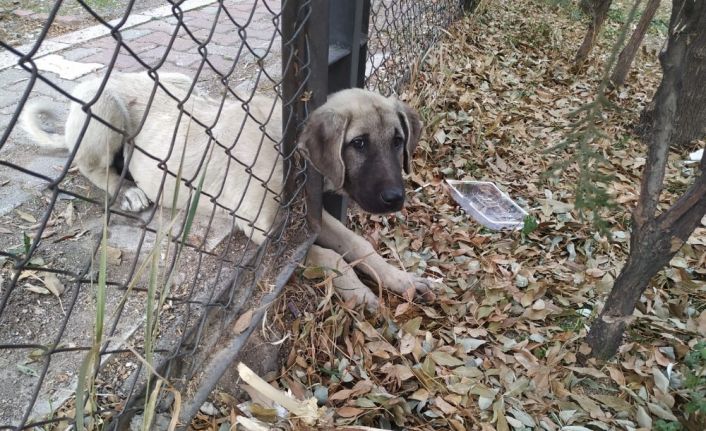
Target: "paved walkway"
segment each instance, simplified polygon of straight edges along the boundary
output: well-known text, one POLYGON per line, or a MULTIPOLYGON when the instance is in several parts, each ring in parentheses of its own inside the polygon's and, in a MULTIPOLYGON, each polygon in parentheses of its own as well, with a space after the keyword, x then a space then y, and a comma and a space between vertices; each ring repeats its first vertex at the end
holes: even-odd
MULTIPOLYGON (((244 0, 225 0, 222 7, 214 0, 188 0, 182 4, 183 26, 179 26, 170 6, 132 15, 121 28, 120 35, 129 49, 149 67, 157 67, 161 71, 178 71, 194 77, 207 89, 218 91, 220 84, 216 77, 228 73, 230 87, 254 87, 254 77, 264 69, 277 79, 280 68, 280 42, 276 35, 276 22, 280 1, 244 0), (198 46, 207 54, 208 63, 204 64, 198 46)), ((43 41, 33 59, 42 75, 64 91, 69 91, 79 82, 104 74, 115 55, 115 70, 126 72, 147 70, 125 47, 120 47, 105 26, 99 25, 43 41)), ((0 427, 18 423, 31 401, 36 385, 41 386, 32 417, 41 417, 70 397, 75 387, 76 364, 80 364, 81 354, 53 355, 50 368, 42 383, 31 372, 21 372, 20 365, 38 372, 42 364, 27 362, 27 351, 18 348, 0 351, 0 369, 9 370, 0 374, 0 427)), ((93 237, 86 233, 100 225, 101 210, 62 195, 51 217, 52 222, 42 235, 44 239, 37 255, 43 257, 47 266, 74 271, 83 266, 93 247, 93 237)), ((36 223, 43 218, 47 208, 46 182, 9 167, 0 165, 0 249, 22 248, 22 234, 37 235, 36 223)), ((28 292, 21 286, 13 291, 8 306, 0 316, 0 344, 52 344, 64 318, 59 301, 53 297, 28 292)), ((60 116, 66 116, 68 99, 50 85, 39 81, 29 88, 31 74, 16 65, 20 57, 8 51, 0 51, 0 133, 6 130, 27 91, 30 98, 43 98, 53 105, 60 116)), ((49 154, 30 144, 26 134, 15 126, 0 151, 0 160, 49 177, 58 177, 67 162, 66 154, 49 154)), ((111 275, 120 281, 126 274, 141 234, 141 228, 116 221, 111 227, 109 245, 123 252, 111 275)), ((61 344, 86 345, 84 336, 92 324, 92 292, 81 291, 61 344)), ((115 337, 128 339, 144 319, 144 301, 137 296, 129 299, 121 318, 115 337)), ((63 185, 99 199, 101 195, 79 175, 69 175, 63 185)), ((0 255, 0 293, 11 275, 0 255)), ((257 92, 270 88, 273 81, 259 80, 257 92)), ((120 299, 120 294, 112 291, 109 302, 114 307, 120 299)), ((22 46, 17 50, 28 54, 33 46, 22 46)), ((68 290, 62 297, 69 300, 68 290)))
MULTIPOLYGON (((122 46, 115 62, 115 69, 128 72, 147 69, 135 56, 148 66, 167 71, 195 72, 203 58, 198 50, 200 44, 204 44, 208 61, 204 73, 220 72, 226 74, 235 63, 237 72, 246 71, 262 59, 267 67, 278 61, 280 45, 273 20, 279 11, 279 1, 225 0, 221 9, 215 0, 188 0, 182 5, 183 25, 177 29, 177 20, 170 5, 130 16, 120 28, 120 36, 132 53, 122 46)), ((104 73, 118 46, 108 27, 100 24, 85 29, 44 40, 32 59, 52 82, 63 88, 72 87, 75 82, 98 73, 104 73)), ((13 113, 18 100, 26 89, 30 74, 17 66, 20 59, 15 53, 0 50, 0 84, 4 90, 0 94, 0 114, 5 117, 13 113)), ((31 44, 16 48, 25 54, 35 47, 31 44)), ((56 96, 40 86, 36 92, 50 96, 56 96)), ((236 73, 233 78, 243 81, 251 77, 236 73)), ((7 124, 7 118, 1 118, 0 125, 7 124)), ((110 25, 118 25, 120 19, 111 21, 110 25)))
MULTIPOLYGON (((196 79, 213 87, 217 73, 226 74, 233 69, 229 77, 229 86, 241 88, 252 88, 253 78, 262 67, 275 78, 280 75, 280 41, 276 31, 275 16, 279 13, 280 1, 225 0, 221 9, 215 0, 188 0, 180 7, 183 12, 182 26, 178 26, 171 5, 129 16, 119 32, 129 50, 121 46, 115 59, 114 70, 126 72, 147 70, 146 66, 157 68, 161 71, 176 71, 195 76, 202 62, 204 66, 196 79), (199 45, 206 54, 206 64, 199 52, 199 45)), ((105 73, 119 46, 105 25, 95 26, 45 40, 32 58, 43 75, 62 90, 69 91, 79 82, 105 73)), ((11 52, 0 51, 0 131, 7 127, 28 87, 30 73, 18 67, 19 56, 11 52)), ((14 130, 5 146, 0 149, 0 160, 10 161, 39 172, 47 172, 47 168, 56 164, 57 158, 38 154, 24 161, 26 152, 16 146, 26 147, 26 138, 20 130, 14 130)), ((0 188, 0 217, 20 204, 30 195, 24 191, 9 184, 0 188)), ((46 83, 37 80, 29 97, 43 97, 55 102, 57 112, 66 112, 66 97, 46 83)), ((33 45, 25 45, 17 49, 24 53, 29 53, 33 45)), ((8 172, 0 166, 0 184, 8 172)), ((271 86, 271 82, 260 82, 262 87, 271 86)), ((111 25, 117 25, 120 20, 112 20, 111 25)), ((26 182, 33 183, 34 179, 28 177, 26 182)))

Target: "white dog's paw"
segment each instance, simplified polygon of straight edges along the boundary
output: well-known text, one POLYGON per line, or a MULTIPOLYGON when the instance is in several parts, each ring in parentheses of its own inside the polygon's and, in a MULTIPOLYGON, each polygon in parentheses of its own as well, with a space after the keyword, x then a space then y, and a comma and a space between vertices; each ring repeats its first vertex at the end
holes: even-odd
POLYGON ((130 187, 121 192, 122 197, 119 197, 120 207, 122 210, 132 212, 140 212, 148 208, 150 204, 150 201, 146 194, 142 190, 137 187, 130 187))

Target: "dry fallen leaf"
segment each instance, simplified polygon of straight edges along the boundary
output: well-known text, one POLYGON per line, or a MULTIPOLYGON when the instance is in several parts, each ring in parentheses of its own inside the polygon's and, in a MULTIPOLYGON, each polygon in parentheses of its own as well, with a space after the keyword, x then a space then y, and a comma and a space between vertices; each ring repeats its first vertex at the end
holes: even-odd
POLYGON ((571 370, 580 374, 588 375, 595 378, 604 379, 609 378, 605 374, 598 370, 594 368, 588 367, 578 367, 568 366, 567 369, 571 370))
POLYGON ((43 286, 38 286, 30 283, 26 283, 24 286, 25 290, 43 295, 48 295, 52 293, 45 287, 43 286))
POLYGON ((15 209, 16 214, 23 220, 33 224, 37 223, 37 219, 32 215, 24 211, 17 209, 15 209))
POLYGON ((337 415, 342 416, 340 417, 348 418, 357 416, 363 413, 364 411, 363 409, 348 406, 344 407, 343 407, 336 410, 337 415))
POLYGON ((122 260, 122 251, 118 248, 107 246, 106 249, 106 260, 108 265, 114 265, 116 266, 121 264, 122 260))
POLYGON ((55 274, 50 273, 45 275, 43 279, 44 286, 56 297, 59 298, 63 293, 65 289, 63 284, 58 278, 55 274))
MULTIPOLYGON (((661 73, 656 49, 637 55, 627 85, 607 95, 616 108, 604 111, 595 127, 606 137, 590 143, 607 161, 598 168, 614 176, 608 189, 618 204, 600 213, 610 230, 603 235, 575 210, 577 170, 573 164, 560 173, 547 172, 554 161, 566 160, 573 150, 546 151, 566 139, 585 104, 595 100, 601 70, 624 18, 626 3, 614 3, 587 69, 574 73, 572 59, 585 34, 585 24, 576 20, 576 1, 548 8, 544 2, 484 2, 478 14, 445 27, 444 39, 429 52, 400 97, 418 110, 426 126, 415 155, 405 209, 393 215, 370 215, 352 210, 347 222, 393 264, 415 274, 440 279, 435 301, 425 303, 380 291, 385 308, 379 315, 360 314, 333 302, 302 316, 286 376, 312 391, 319 385, 330 387, 333 407, 349 416, 335 415, 334 425, 384 423, 400 429, 537 429, 580 431, 590 429, 647 428, 668 412, 682 420, 683 398, 651 369, 656 366, 666 377, 665 361, 670 364, 672 385, 684 371, 683 359, 694 340, 706 333, 706 306, 700 280, 706 273, 706 228, 680 246, 672 265, 643 293, 624 345, 615 360, 603 365, 591 360, 585 335, 625 263, 630 242, 631 212, 639 195, 641 170, 647 162, 643 146, 633 128, 660 81, 661 73), (444 188, 444 179, 491 181, 507 192, 534 218, 535 230, 490 232, 460 210, 444 188), (360 395, 352 388, 365 381, 372 389, 360 395)), ((676 199, 677 191, 694 180, 694 172, 681 166, 682 154, 673 150, 665 175, 667 181, 659 208, 676 199)), ((645 44, 661 46, 662 36, 649 32, 645 44)), ((668 5, 660 17, 669 21, 668 5)))
POLYGON ((235 323, 233 327, 233 331, 234 335, 240 334, 246 330, 250 325, 253 315, 253 311, 254 310, 250 309, 240 315, 240 316, 235 323))

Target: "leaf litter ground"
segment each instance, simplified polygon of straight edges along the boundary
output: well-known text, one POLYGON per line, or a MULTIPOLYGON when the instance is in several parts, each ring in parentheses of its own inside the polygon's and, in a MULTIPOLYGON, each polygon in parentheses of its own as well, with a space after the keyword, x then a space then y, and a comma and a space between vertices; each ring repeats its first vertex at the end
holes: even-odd
MULTIPOLYGON (((374 317, 332 299, 332 283, 313 267, 301 272, 278 303, 268 324, 291 337, 291 349, 282 374, 272 383, 302 399, 315 396, 328 408, 327 427, 358 425, 391 429, 520 430, 704 429, 704 412, 687 414, 687 404, 704 391, 704 361, 690 361, 699 341, 706 339, 706 227, 701 225, 666 269, 654 279, 640 301, 618 357, 606 363, 588 359, 584 338, 622 266, 628 250, 630 212, 636 202, 645 150, 632 130, 643 107, 649 102, 661 78, 657 52, 664 35, 652 28, 626 85, 608 95, 614 107, 603 112, 598 125, 605 136, 592 145, 608 162, 595 168, 615 176, 608 187, 615 205, 600 212, 610 231, 602 234, 581 218, 573 207, 577 170, 573 164, 557 175, 546 175, 551 166, 569 156, 569 151, 547 152, 570 132, 571 114, 594 98, 601 70, 618 30, 622 3, 617 1, 590 63, 579 74, 572 71, 572 58, 586 28, 574 9, 554 6, 557 2, 501 0, 481 3, 480 9, 448 30, 447 37, 428 54, 403 97, 420 111, 426 126, 424 139, 419 144, 406 207, 400 214, 373 217, 353 210, 348 222, 394 264, 441 281, 436 301, 424 305, 381 292, 386 306, 374 317), (493 181, 526 209, 537 222, 534 231, 491 232, 465 216, 444 188, 444 178, 493 181)), ((671 153, 662 205, 666 208, 699 174, 682 162, 690 149, 671 153)))

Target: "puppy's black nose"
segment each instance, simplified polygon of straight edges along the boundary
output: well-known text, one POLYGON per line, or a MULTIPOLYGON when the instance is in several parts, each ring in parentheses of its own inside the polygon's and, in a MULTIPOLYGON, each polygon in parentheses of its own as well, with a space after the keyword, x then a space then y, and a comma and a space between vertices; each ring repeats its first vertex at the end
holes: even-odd
POLYGON ((404 193, 403 189, 399 188, 390 188, 382 191, 380 195, 381 199, 387 204, 393 206, 397 206, 403 203, 404 199, 404 193))

